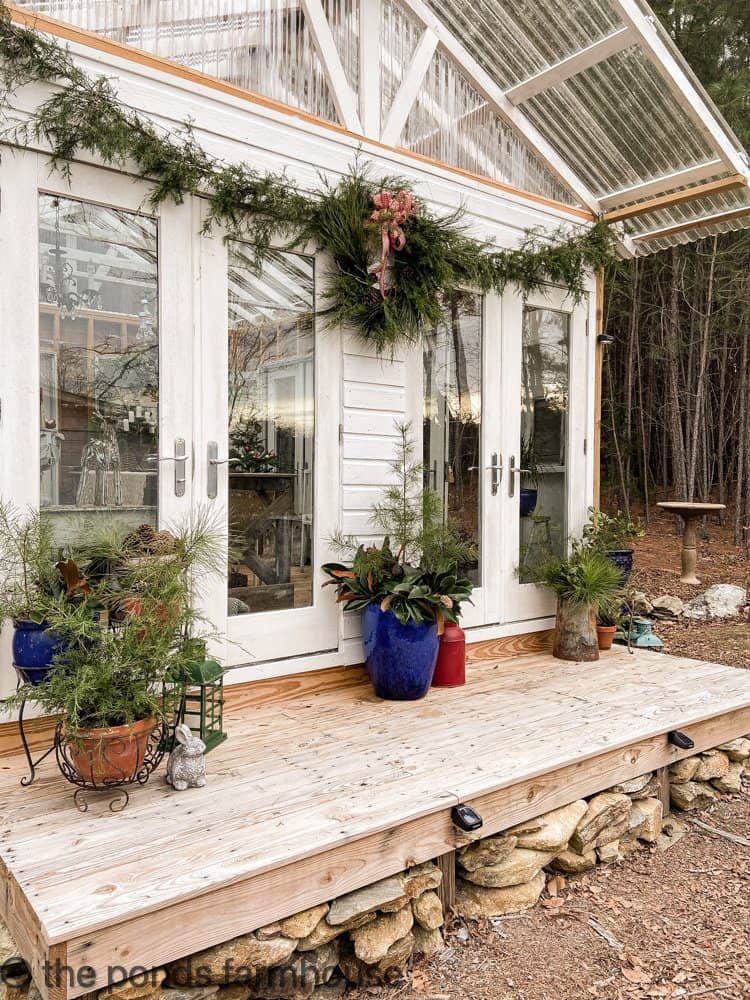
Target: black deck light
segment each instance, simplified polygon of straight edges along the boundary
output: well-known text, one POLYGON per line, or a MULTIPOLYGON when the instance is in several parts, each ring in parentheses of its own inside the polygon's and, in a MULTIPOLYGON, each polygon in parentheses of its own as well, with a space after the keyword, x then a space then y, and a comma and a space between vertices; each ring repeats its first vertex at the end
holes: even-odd
POLYGON ((598 335, 597 342, 604 347, 612 346, 615 342, 615 337, 612 335, 603 333, 598 335))
POLYGON ((473 832, 479 829, 483 826, 483 818, 472 808, 464 804, 460 804, 453 807, 451 814, 452 822, 461 829, 467 832, 473 832))
POLYGON ((667 733, 668 742, 682 750, 689 750, 694 748, 695 744, 693 740, 683 732, 676 730, 667 733))

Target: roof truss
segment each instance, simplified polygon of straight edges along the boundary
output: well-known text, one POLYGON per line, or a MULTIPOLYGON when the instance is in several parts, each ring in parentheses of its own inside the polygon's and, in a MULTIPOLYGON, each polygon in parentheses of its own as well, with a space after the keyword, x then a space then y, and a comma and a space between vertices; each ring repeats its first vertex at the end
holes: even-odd
POLYGON ((724 178, 650 199, 645 201, 606 213, 603 217, 606 222, 617 222, 681 205, 696 200, 742 188, 746 186, 746 180, 741 174, 735 174, 724 178))
POLYGON ((302 7, 321 61, 332 99, 342 122, 348 130, 362 135, 362 128, 355 96, 350 86, 321 0, 301 0, 302 7))
POLYGON ((479 64, 455 35, 450 32, 423 0, 401 0, 423 26, 433 32, 439 44, 458 64, 465 75, 497 114, 512 126, 547 167, 587 208, 598 214, 600 210, 598 199, 535 127, 521 109, 514 106, 505 93, 479 64))
POLYGON ((666 192, 675 190, 683 186, 694 184, 714 178, 725 169, 724 161, 717 157, 700 164, 693 166, 645 181, 627 188, 620 189, 600 198, 600 205, 605 212, 618 206, 628 205, 633 202, 666 192))
POLYGON ((534 97, 551 87, 556 86, 609 58, 613 55, 632 45, 637 43, 637 37, 630 27, 626 26, 621 28, 518 84, 506 92, 506 96, 512 104, 517 105, 534 97))

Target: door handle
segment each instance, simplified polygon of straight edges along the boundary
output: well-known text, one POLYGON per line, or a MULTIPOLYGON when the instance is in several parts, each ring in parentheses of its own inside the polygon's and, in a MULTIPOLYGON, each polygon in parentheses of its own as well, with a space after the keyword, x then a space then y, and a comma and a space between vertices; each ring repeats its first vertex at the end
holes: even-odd
POLYGON ((486 470, 491 472, 491 495, 496 496, 498 492, 500 482, 502 478, 503 465, 501 456, 496 453, 492 453, 491 458, 491 464, 486 467, 486 470))
POLYGON ((228 465, 236 462, 236 460, 229 457, 223 459, 219 459, 218 454, 218 443, 215 441, 209 441, 207 447, 207 495, 210 500, 216 499, 218 492, 218 467, 222 465, 228 465))
MULTIPOLYGON (((497 452, 491 455, 491 464, 485 467, 485 471, 492 471, 491 486, 491 492, 493 496, 497 495, 500 481, 501 481, 503 469, 502 456, 498 456, 497 452)), ((480 471, 482 467, 476 466, 472 466, 467 468, 467 472, 480 471)))
POLYGON ((174 443, 174 456, 161 456, 157 454, 146 455, 146 459, 147 463, 174 462, 174 492, 176 497, 184 497, 186 490, 186 465, 188 457, 186 449, 186 443, 185 439, 178 437, 174 443))
POLYGON ((509 460, 508 493, 509 497, 512 498, 515 496, 515 475, 530 474, 530 470, 524 469, 515 465, 516 460, 514 455, 512 455, 509 460))

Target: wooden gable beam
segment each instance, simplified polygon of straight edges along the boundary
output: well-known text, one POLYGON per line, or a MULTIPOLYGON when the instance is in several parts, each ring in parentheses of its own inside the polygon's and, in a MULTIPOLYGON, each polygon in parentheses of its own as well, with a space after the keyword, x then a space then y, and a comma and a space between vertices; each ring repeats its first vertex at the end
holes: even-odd
POLYGON ((317 51, 319 55, 333 101, 340 119, 348 130, 361 135, 363 131, 354 94, 350 86, 334 40, 332 32, 321 0, 300 0, 317 51))
POLYGON ((659 195, 691 184, 695 184, 715 177, 727 169, 723 160, 717 157, 699 164, 648 180, 610 193, 600 198, 600 205, 605 212, 653 195, 659 195))
POLYGON ((683 223, 662 228, 634 236, 636 245, 647 242, 655 241, 712 226, 741 219, 750 217, 750 204, 733 210, 705 216, 683 223))
POLYGON ((724 178, 683 190, 677 191, 609 212, 604 214, 603 219, 607 222, 617 222, 652 213, 702 198, 742 188, 747 186, 747 179, 739 174, 734 174, 724 178))
POLYGON ((423 0, 402 0, 403 5, 409 9, 425 28, 430 28, 437 36, 440 47, 456 62, 472 84, 490 105, 522 138, 545 165, 584 205, 595 213, 600 215, 600 205, 595 195, 530 121, 520 108, 515 107, 508 99, 505 93, 462 44, 448 29, 423 0))
POLYGON ((654 18, 646 15, 636 0, 610 0, 614 12, 638 35, 643 51, 664 78, 669 82, 673 96, 687 114, 698 127, 705 138, 725 163, 735 172, 750 177, 750 169, 746 155, 736 147, 722 125, 717 116, 660 33, 654 18))
POLYGON ((382 15, 382 0, 359 0, 359 111, 363 135, 379 142, 381 135, 381 107, 382 73, 380 44, 375 41, 380 38, 382 15))
POLYGON ((430 28, 426 28, 417 45, 400 87, 393 101, 382 135, 382 141, 387 145, 397 146, 398 142, 411 110, 415 103, 423 84, 438 44, 438 37, 430 28))
POLYGON ((626 48, 637 43, 637 37, 630 27, 626 25, 566 58, 537 73, 506 91, 506 96, 513 105, 517 105, 534 97, 546 90, 562 83, 574 76, 594 66, 626 48))

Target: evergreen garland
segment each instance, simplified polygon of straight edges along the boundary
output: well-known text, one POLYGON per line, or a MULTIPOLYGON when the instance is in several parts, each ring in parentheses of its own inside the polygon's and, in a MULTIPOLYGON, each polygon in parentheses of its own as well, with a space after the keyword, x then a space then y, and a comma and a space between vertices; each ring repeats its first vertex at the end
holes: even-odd
POLYGON ((462 286, 501 293, 510 281, 526 294, 549 282, 564 285, 577 300, 583 295, 586 270, 605 266, 614 260, 614 235, 603 222, 571 238, 562 231, 551 241, 539 232, 528 234, 521 248, 500 251, 467 235, 461 212, 436 217, 423 205, 404 225, 405 245, 390 254, 388 294, 382 296, 370 270, 379 255, 378 234, 367 223, 373 209, 373 197, 381 190, 409 189, 405 181, 390 177, 376 179, 359 163, 334 186, 327 183, 308 197, 298 192, 284 175, 258 171, 245 164, 228 164, 211 156, 199 145, 189 122, 175 136, 121 103, 109 78, 92 78, 77 66, 66 48, 34 31, 13 23, 7 6, 0 0, 0 79, 2 104, 7 108, 12 91, 32 82, 55 83, 56 91, 39 105, 32 117, 14 126, 12 139, 20 144, 41 143, 50 148, 53 165, 67 174, 77 151, 86 151, 114 168, 133 170, 151 183, 150 202, 154 207, 167 200, 180 204, 190 194, 208 200, 204 231, 221 225, 229 237, 252 241, 259 265, 273 242, 284 239, 290 249, 310 242, 331 253, 335 263, 326 312, 332 324, 352 327, 381 352, 415 341, 440 320, 445 299, 462 286))

